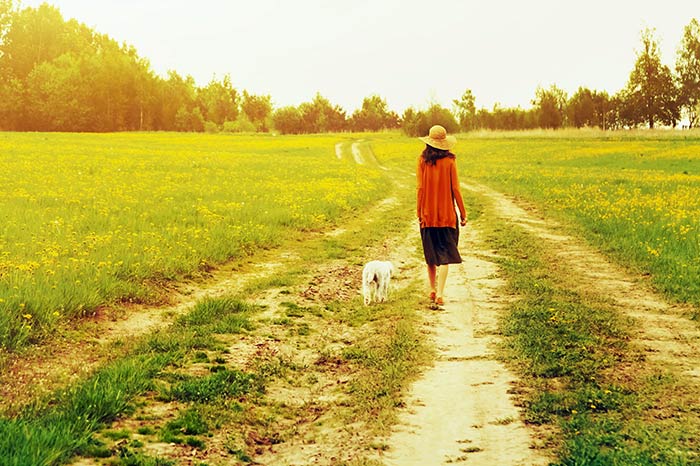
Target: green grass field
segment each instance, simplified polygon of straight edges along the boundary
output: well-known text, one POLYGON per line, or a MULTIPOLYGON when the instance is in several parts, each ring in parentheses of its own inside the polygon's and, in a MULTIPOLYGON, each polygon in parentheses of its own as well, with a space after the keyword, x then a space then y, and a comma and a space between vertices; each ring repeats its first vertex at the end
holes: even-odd
POLYGON ((214 264, 243 257, 256 249, 273 247, 286 237, 335 224, 340 218, 383 196, 387 188, 380 172, 337 159, 333 148, 339 136, 284 137, 169 134, 22 134, 0 133, 0 210, 3 220, 0 226, 0 348, 15 349, 52 331, 58 321, 89 314, 98 306, 121 302, 157 302, 157 283, 193 274, 214 264))
MULTIPOLYGON (((113 348, 115 360, 92 375, 9 417, 0 417, 0 452, 14 464, 62 464, 76 454, 91 457, 117 455, 104 446, 108 439, 124 439, 137 433, 108 430, 112 420, 134 412, 138 403, 182 403, 176 418, 166 425, 147 425, 120 453, 119 464, 173 464, 144 456, 137 445, 145 441, 181 443, 202 449, 218 426, 277 428, 297 413, 264 397, 265 387, 286 380, 314 388, 334 364, 350 374, 342 422, 366 422, 378 431, 390 427, 403 390, 427 355, 416 313, 416 282, 377 313, 368 313, 357 298, 308 309, 288 301, 308 279, 310 261, 359 263, 369 250, 402 233, 413 217, 413 174, 421 143, 397 134, 298 136, 291 137, 169 134, 0 134, 0 214, 0 346, 5 353, 21 349, 98 307, 131 300, 159 304, 164 283, 198 275, 212 267, 285 244, 294 253, 288 269, 247 285, 244 295, 201 301, 170 327, 113 348), (354 342, 339 352, 318 347, 324 367, 296 365, 278 355, 243 373, 225 365, 227 337, 256 331, 272 340, 305 345, 331 325, 353 334, 354 342), (255 317, 264 309, 245 300, 275 289, 288 308, 287 317, 262 324, 255 317), (335 156, 337 142, 367 141, 384 170, 335 156), (183 376, 178 369, 208 363, 206 376, 183 376), (384 211, 371 210, 386 196, 396 200, 384 211), (309 235, 341 227, 337 236, 309 235)), ((572 291, 552 266, 546 248, 518 228, 497 223, 482 198, 466 193, 471 218, 484 229, 515 299, 501 325, 508 360, 531 390, 524 400, 524 418, 533 423, 557 425, 561 433, 556 445, 559 464, 693 464, 697 459, 697 404, 675 375, 654 372, 629 345, 631 323, 602 299, 572 291), (650 407, 674 415, 660 420, 652 416, 650 407)), ((535 132, 462 135, 456 150, 462 181, 475 180, 531 203, 636 273, 648 273, 655 286, 673 300, 700 305, 698 253, 700 249, 700 135, 694 133, 535 132)), ((237 437, 227 449, 245 465, 250 453, 237 437)))
POLYGON ((700 264, 697 259, 700 253, 700 204, 696 201, 700 196, 700 134, 694 132, 694 137, 670 138, 662 133, 659 139, 630 137, 617 135, 605 138, 539 138, 465 139, 461 148, 466 162, 462 164, 462 173, 507 192, 521 196, 543 206, 546 210, 579 226, 581 232, 592 242, 619 262, 651 275, 657 288, 678 301, 700 304, 700 264))
MULTIPOLYGON (((339 136, 310 136, 298 137, 153 134, 76 135, 72 134, 0 134, 0 211, 5 219, 0 228, 0 345, 11 350, 52 329, 54 321, 89 313, 98 306, 117 301, 147 301, 156 299, 147 283, 194 273, 212 264, 243 256, 256 248, 273 246, 288 233, 323 227, 381 196, 386 189, 381 172, 335 159, 333 148, 339 136)), ((577 224, 586 236, 620 262, 650 273, 659 289, 681 301, 700 303, 699 233, 700 135, 673 137, 662 131, 658 137, 570 133, 519 135, 507 134, 462 138, 457 149, 462 177, 478 180, 533 201, 577 224)), ((417 147, 414 140, 396 136, 373 135, 373 143, 383 163, 413 171, 417 147)))

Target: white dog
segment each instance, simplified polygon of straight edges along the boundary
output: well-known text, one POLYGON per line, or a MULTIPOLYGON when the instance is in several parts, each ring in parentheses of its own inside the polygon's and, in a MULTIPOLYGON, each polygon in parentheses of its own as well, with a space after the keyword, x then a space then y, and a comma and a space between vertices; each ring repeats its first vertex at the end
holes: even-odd
POLYGON ((374 260, 367 263, 364 267, 362 277, 362 291, 365 305, 369 305, 373 300, 377 302, 383 302, 387 300, 390 281, 394 270, 392 263, 387 261, 378 261, 374 260))

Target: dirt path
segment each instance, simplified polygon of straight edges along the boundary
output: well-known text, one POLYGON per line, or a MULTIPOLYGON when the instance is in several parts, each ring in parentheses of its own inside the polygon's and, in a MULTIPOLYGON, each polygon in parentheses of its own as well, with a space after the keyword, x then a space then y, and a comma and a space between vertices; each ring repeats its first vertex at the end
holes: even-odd
MULTIPOLYGON (((461 246, 464 263, 451 269, 446 294, 448 298, 444 311, 431 315, 428 320, 438 352, 436 362, 413 386, 399 424, 387 442, 388 448, 383 460, 387 465, 464 464, 532 465, 546 464, 551 460, 545 451, 532 448, 538 443, 537 434, 523 425, 510 390, 517 382, 514 376, 496 360, 493 349, 498 340, 496 320, 503 304, 498 295, 498 271, 479 239, 479 232, 469 226, 464 232, 461 246)), ((549 220, 545 222, 533 208, 521 206, 506 195, 477 183, 463 183, 463 188, 487 197, 493 205, 493 213, 505 222, 516 224, 542 240, 570 281, 572 288, 606 297, 623 313, 639 321, 634 340, 654 363, 675 368, 691 387, 700 385, 700 333, 696 324, 689 320, 690 310, 687 306, 669 304, 664 298, 655 293, 640 279, 636 279, 579 239, 563 233, 560 226, 549 220)))
POLYGON ((388 448, 383 460, 388 465, 431 465, 459 463, 489 465, 547 465, 550 459, 542 452, 532 448, 534 433, 523 424, 514 399, 509 393, 516 379, 495 356, 494 351, 498 339, 497 320, 504 304, 498 290, 502 283, 498 276, 498 270, 479 239, 479 232, 470 225, 463 230, 460 247, 464 263, 451 267, 445 292, 446 300, 444 311, 430 311, 427 320, 437 351, 436 363, 413 385, 395 432, 386 441, 388 448))
POLYGON ((599 252, 582 241, 562 232, 561 227, 551 220, 544 221, 536 215, 534 209, 527 210, 506 196, 488 187, 474 183, 462 183, 465 188, 483 195, 492 201, 496 215, 505 220, 517 224, 543 241, 552 256, 557 258, 558 266, 567 270, 561 276, 569 276, 572 288, 588 293, 593 293, 612 302, 620 312, 639 322, 635 329, 634 343, 643 349, 649 359, 662 366, 672 367, 691 384, 700 387, 700 328, 688 318, 692 311, 689 306, 671 304, 647 285, 641 277, 634 277, 611 262, 599 252))
POLYGON ((380 164, 369 142, 365 140, 358 140, 352 142, 348 141, 344 142, 340 142, 335 145, 335 154, 337 159, 342 160, 344 159, 352 161, 359 165, 369 165, 377 167, 388 172, 389 169, 380 164))

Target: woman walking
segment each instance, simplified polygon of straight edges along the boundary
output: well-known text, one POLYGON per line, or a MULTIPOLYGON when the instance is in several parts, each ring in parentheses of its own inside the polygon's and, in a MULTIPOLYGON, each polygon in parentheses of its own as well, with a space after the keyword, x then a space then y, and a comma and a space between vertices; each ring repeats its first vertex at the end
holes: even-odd
POLYGON ((444 127, 436 125, 430 128, 428 136, 418 138, 427 145, 418 160, 417 173, 417 216, 420 223, 421 237, 431 291, 430 299, 437 306, 442 306, 444 302, 444 289, 448 273, 448 265, 462 262, 458 249, 459 232, 458 223, 462 226, 466 226, 466 213, 457 175, 456 156, 450 150, 456 143, 456 137, 448 136, 444 127), (458 220, 455 203, 459 212, 458 220))

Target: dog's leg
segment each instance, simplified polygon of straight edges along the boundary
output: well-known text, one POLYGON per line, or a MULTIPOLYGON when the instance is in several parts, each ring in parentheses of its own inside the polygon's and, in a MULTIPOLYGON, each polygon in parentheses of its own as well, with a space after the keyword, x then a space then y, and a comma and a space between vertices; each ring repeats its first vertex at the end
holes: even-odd
POLYGON ((364 305, 367 306, 370 304, 371 298, 371 290, 366 276, 363 276, 362 290, 364 302, 364 305))
POLYGON ((381 302, 383 301, 382 288, 382 281, 380 277, 377 277, 376 284, 376 300, 377 302, 381 302))

